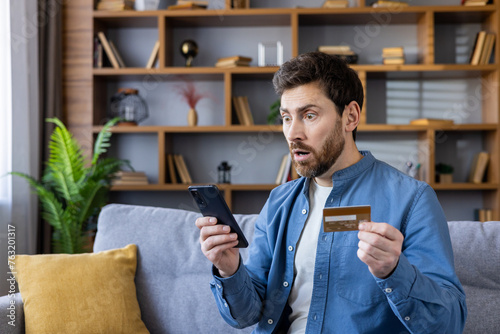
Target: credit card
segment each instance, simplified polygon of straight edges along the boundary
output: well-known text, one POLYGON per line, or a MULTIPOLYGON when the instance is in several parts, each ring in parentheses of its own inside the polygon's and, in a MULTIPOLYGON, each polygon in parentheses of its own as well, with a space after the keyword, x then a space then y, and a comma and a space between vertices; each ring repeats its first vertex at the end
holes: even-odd
POLYGON ((363 222, 371 221, 371 206, 367 205, 368 206, 351 206, 327 208, 323 208, 323 222, 324 232, 331 232, 352 231, 359 230, 359 224, 363 222))

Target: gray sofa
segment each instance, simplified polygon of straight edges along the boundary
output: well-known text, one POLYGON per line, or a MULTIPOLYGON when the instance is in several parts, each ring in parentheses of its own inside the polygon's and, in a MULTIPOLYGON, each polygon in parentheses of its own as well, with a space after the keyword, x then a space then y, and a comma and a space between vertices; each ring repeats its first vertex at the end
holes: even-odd
MULTIPOLYGON (((143 320, 151 333, 191 334, 196 333, 249 333, 253 329, 237 330, 227 325, 219 315, 209 285, 211 274, 211 266, 201 252, 198 241, 198 231, 193 222, 200 214, 183 210, 123 205, 108 205, 103 209, 99 219, 99 227, 94 247, 94 252, 121 247, 131 243, 138 244, 138 265, 136 277, 136 287, 143 320)), ((454 249, 457 272, 466 292, 469 312, 465 333, 497 333, 500 327, 500 222, 479 223, 475 222, 449 222, 450 230, 454 249)), ((17 295, 16 328, 7 324, 8 307, 9 297, 0 297, 0 333, 24 333, 21 297, 17 295)), ((253 224, 257 215, 235 215, 250 242, 253 232, 253 224)), ((246 258, 246 251, 242 250, 242 256, 246 258)))

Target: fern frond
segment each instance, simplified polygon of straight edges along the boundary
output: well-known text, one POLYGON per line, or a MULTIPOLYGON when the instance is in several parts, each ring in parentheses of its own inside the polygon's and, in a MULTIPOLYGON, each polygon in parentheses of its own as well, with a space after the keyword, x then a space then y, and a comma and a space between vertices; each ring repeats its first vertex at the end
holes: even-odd
POLYGON ((121 118, 116 117, 106 123, 103 128, 98 135, 94 147, 94 153, 92 161, 92 165, 96 164, 100 155, 106 152, 108 147, 110 147, 110 139, 112 135, 110 131, 111 127, 115 125, 121 118))
POLYGON ((128 160, 121 160, 113 158, 106 158, 99 161, 99 163, 91 167, 92 171, 89 175, 89 179, 90 178, 94 180, 104 180, 108 185, 112 179, 114 174, 116 173, 124 166, 128 167, 130 170, 134 171, 128 160))
POLYGON ((100 208, 106 204, 104 199, 102 202, 102 196, 98 196, 102 189, 107 195, 107 187, 101 182, 97 182, 92 180, 88 180, 84 188, 81 189, 82 200, 79 204, 79 211, 77 214, 77 219, 79 226, 80 230, 82 230, 83 224, 87 221, 89 217, 93 215, 96 208, 100 208))
POLYGON ((51 136, 51 140, 49 144, 50 154, 47 166, 50 170, 60 173, 62 177, 54 180, 58 183, 56 189, 63 191, 62 196, 69 199, 78 194, 78 189, 77 182, 81 181, 85 174, 84 157, 80 147, 61 121, 56 118, 47 119, 48 122, 55 123, 57 127, 54 130, 51 136))
POLYGON ((27 180, 34 191, 38 196, 42 205, 42 218, 55 228, 57 230, 61 230, 64 224, 63 219, 64 212, 63 206, 58 200, 55 196, 54 193, 47 189, 39 182, 30 176, 25 174, 16 172, 10 173, 13 175, 19 176, 27 180))

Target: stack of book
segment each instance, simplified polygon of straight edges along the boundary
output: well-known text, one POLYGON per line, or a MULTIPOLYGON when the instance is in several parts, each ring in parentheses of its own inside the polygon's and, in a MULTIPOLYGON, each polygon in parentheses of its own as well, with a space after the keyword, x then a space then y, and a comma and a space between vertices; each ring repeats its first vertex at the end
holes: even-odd
POLYGON ((216 64, 214 65, 217 67, 223 68, 240 67, 248 67, 251 63, 252 59, 253 58, 236 55, 238 56, 233 56, 229 57, 219 58, 216 64))
POLYGON ((390 48, 383 48, 382 55, 383 60, 383 64, 390 65, 401 65, 405 63, 404 56, 404 51, 403 47, 392 47, 390 48))
POLYGON ((473 50, 470 57, 470 65, 484 65, 488 64, 491 57, 493 51, 493 47, 495 43, 495 35, 492 33, 488 33, 482 29, 476 36, 474 45, 473 50))
POLYGON ((475 221, 483 222, 492 221, 493 219, 493 211, 490 209, 476 209, 474 213, 474 217, 475 221))
POLYGON ((318 51, 328 54, 333 55, 352 55, 356 54, 350 49, 350 46, 346 45, 324 45, 318 47, 318 51))
POLYGON ((207 9, 208 5, 208 1, 192 1, 178 0, 176 5, 172 5, 168 7, 168 10, 192 10, 203 9, 207 9))
POLYGON ((489 153, 485 152, 479 152, 479 153, 475 155, 471 168, 469 176, 469 182, 473 183, 478 184, 482 183, 485 175, 490 156, 489 153))
POLYGON ((133 10, 134 8, 135 0, 99 0, 96 7, 97 10, 108 10, 112 11, 129 10, 133 10))
POLYGON ((462 0, 462 5, 467 6, 483 6, 489 3, 491 1, 489 0, 462 0))
POLYGON ((120 171, 115 174, 115 179, 113 179, 112 184, 114 186, 121 185, 119 186, 138 185, 145 185, 149 184, 146 174, 143 172, 121 171, 120 171))
POLYGON ((352 51, 348 45, 324 45, 318 47, 318 51, 328 54, 337 56, 345 60, 347 63, 352 64, 356 64, 358 60, 358 55, 352 51))
POLYGON ((103 32, 98 32, 94 47, 94 65, 99 68, 104 66, 104 53, 111 64, 113 68, 122 68, 126 66, 121 56, 113 42, 107 39, 107 38, 103 32))
POLYGON ((327 0, 323 3, 322 8, 347 8, 349 5, 349 0, 327 0))
POLYGON ((232 98, 234 107, 239 124, 244 125, 254 125, 254 122, 252 114, 250 108, 247 96, 235 96, 232 98))
POLYGON ((413 125, 435 126, 444 126, 442 127, 450 126, 454 125, 454 121, 450 119, 446 119, 428 118, 423 118, 419 119, 414 119, 410 121, 410 124, 413 125))
POLYGON ((187 184, 192 184, 192 179, 190 174, 188 170, 184 159, 182 155, 176 154, 167 154, 167 183, 178 184, 178 183, 187 184))
POLYGON ((404 2, 395 1, 385 0, 378 0, 372 4, 372 7, 408 7, 409 5, 408 3, 404 2))

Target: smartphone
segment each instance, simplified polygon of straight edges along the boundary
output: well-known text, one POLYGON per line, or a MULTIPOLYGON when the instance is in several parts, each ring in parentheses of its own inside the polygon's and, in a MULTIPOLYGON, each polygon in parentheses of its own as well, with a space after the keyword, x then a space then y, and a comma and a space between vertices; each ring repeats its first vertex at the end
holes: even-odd
POLYGON ((234 247, 239 248, 244 248, 248 247, 248 242, 227 205, 217 186, 213 185, 202 185, 198 186, 189 186, 188 189, 191 195, 194 199, 203 216, 213 217, 217 218, 217 224, 222 224, 230 226, 232 232, 237 234, 239 243, 234 247))

